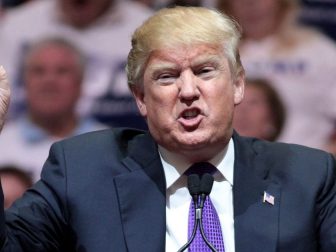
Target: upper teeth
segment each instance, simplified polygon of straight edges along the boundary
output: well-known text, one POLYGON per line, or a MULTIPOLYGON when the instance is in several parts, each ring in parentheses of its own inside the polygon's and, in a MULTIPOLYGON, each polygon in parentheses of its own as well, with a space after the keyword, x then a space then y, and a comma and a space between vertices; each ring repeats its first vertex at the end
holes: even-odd
POLYGON ((191 110, 184 112, 183 116, 188 118, 189 117, 194 117, 199 113, 195 110, 191 110))

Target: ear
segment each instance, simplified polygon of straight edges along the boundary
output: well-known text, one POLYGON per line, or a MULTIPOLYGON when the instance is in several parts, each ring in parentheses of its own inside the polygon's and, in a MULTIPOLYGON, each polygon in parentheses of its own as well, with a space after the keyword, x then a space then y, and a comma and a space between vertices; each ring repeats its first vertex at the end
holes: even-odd
POLYGON ((237 76, 234 81, 234 104, 237 105, 242 101, 244 96, 245 82, 245 75, 243 71, 241 71, 237 76))
POLYGON ((134 97, 138 108, 141 115, 145 117, 147 116, 147 111, 146 107, 144 91, 143 88, 135 86, 132 86, 131 89, 131 91, 134 97))

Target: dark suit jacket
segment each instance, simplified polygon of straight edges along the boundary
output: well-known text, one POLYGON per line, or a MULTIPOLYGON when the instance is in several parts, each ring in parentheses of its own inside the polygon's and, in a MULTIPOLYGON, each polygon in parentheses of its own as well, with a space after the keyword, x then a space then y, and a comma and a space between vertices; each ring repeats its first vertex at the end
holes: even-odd
MULTIPOLYGON (((165 250, 165 203, 165 179, 156 144, 149 134, 127 129, 117 129, 91 133, 54 144, 42 172, 41 180, 18 201, 5 215, 5 222, 0 217, 0 241, 5 242, 3 251, 28 251, 32 252, 52 251, 109 252, 135 251, 158 252, 165 250)), ((315 251, 336 252, 336 200, 335 165, 332 157, 324 152, 293 145, 263 142, 255 139, 244 138, 234 135, 235 154, 233 196, 234 202, 234 219, 236 252, 311 252, 315 251), (263 203, 262 198, 265 190, 275 198, 275 204, 263 203)))

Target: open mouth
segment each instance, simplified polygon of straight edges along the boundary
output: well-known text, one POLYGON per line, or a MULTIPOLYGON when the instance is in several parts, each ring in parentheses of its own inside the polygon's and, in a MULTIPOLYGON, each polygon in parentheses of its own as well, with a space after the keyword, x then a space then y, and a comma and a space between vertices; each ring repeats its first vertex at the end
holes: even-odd
POLYGON ((198 128, 203 118, 201 109, 196 108, 190 108, 192 109, 187 109, 182 112, 178 120, 181 125, 184 129, 188 131, 192 131, 198 128))
POLYGON ((182 113, 181 116, 184 119, 189 120, 195 118, 200 114, 200 110, 196 108, 188 110, 187 110, 182 113))

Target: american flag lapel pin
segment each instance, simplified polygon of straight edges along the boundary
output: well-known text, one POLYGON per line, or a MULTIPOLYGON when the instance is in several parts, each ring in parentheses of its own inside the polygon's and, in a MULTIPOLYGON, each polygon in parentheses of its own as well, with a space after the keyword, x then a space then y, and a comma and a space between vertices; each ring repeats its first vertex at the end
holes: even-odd
POLYGON ((275 200, 274 196, 265 191, 264 192, 263 199, 263 203, 267 203, 266 202, 272 205, 274 205, 275 201, 275 200))

